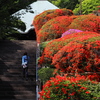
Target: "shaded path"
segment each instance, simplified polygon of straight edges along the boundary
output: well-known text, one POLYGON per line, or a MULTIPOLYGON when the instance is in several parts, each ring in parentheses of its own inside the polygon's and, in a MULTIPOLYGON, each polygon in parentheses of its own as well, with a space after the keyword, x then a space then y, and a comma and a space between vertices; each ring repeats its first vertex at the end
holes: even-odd
POLYGON ((35 79, 36 77, 36 41, 30 40, 15 40, 11 41, 7 40, 4 40, 0 41, 0 100, 36 100, 36 81, 35 83, 36 79, 35 79), (22 56, 24 51, 27 51, 31 59, 29 66, 29 80, 27 81, 22 79, 22 71, 21 60, 21 56, 22 56))

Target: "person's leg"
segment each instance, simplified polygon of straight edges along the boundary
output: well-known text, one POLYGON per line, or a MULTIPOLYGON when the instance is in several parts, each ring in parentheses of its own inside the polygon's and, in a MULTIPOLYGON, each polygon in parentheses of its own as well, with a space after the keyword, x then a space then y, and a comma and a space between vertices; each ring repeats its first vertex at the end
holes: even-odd
POLYGON ((25 78, 25 68, 23 68, 23 78, 25 78))
POLYGON ((28 78, 28 67, 26 67, 26 72, 25 75, 26 73, 26 78, 28 78))

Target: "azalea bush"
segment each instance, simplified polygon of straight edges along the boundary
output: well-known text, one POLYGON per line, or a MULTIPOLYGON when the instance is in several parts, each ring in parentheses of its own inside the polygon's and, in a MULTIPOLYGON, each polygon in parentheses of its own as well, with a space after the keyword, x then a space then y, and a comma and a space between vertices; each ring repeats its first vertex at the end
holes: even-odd
POLYGON ((88 77, 88 79, 93 80, 99 82, 100 82, 100 72, 86 72, 88 73, 83 73, 84 76, 88 77))
MULTIPOLYGON (((82 41, 78 42, 80 41, 76 42, 72 42, 65 46, 56 53, 53 58, 52 63, 56 68, 61 70, 65 73, 74 73, 79 72, 77 73, 92 72, 100 72, 100 41, 100 36, 98 37, 93 37, 84 42, 85 41, 80 42, 82 41), (92 42, 89 41, 93 40, 92 41, 92 42)), ((95 75, 95 80, 96 78, 99 82, 100 80, 100 73, 99 74, 98 73, 96 77, 95 75)), ((86 40, 86 37, 82 37, 85 38, 86 40)))
POLYGON ((100 33, 100 17, 95 15, 82 15, 80 16, 76 18, 75 17, 75 21, 74 19, 73 22, 69 25, 69 29, 78 29, 84 31, 90 31, 100 33))
POLYGON ((59 9, 47 10, 35 16, 34 21, 33 19, 33 24, 35 28, 36 34, 38 31, 39 30, 40 30, 43 25, 48 21, 53 18, 60 16, 67 16, 65 15, 69 16, 73 15, 73 14, 72 10, 64 8, 63 9, 59 9))
POLYGON ((81 15, 73 15, 71 16, 70 17, 70 18, 75 19, 81 15))
POLYGON ((57 75, 56 77, 53 77, 48 81, 44 84, 42 91, 39 92, 40 96, 40 100, 54 100, 52 99, 57 100, 100 100, 100 83, 94 82, 95 81, 90 81, 89 79, 84 76, 77 75, 76 77, 70 76, 71 77, 65 76, 61 76, 57 75))
POLYGON ((40 56, 42 54, 44 49, 46 46, 50 41, 45 41, 47 42, 42 42, 40 45, 40 56))
POLYGON ((73 19, 67 16, 60 16, 55 18, 54 18, 50 20, 45 24, 44 24, 38 32, 37 35, 37 42, 41 43, 47 41, 54 40, 52 39, 60 38, 63 32, 64 33, 67 29, 67 28, 71 23, 73 20, 73 19))
MULTIPOLYGON (((100 36, 98 33, 92 32, 79 32, 77 33, 70 34, 58 39, 53 40, 46 45, 46 47, 45 47, 43 52, 39 60, 39 64, 45 64, 43 65, 47 64, 51 64, 52 62, 52 60, 55 54, 62 48, 67 45, 69 45, 67 44, 73 41, 86 41, 89 37, 91 39, 92 37, 92 40, 94 36, 94 40, 96 35, 97 37, 100 36), (86 36, 84 39, 83 36, 86 36)), ((74 47, 69 47, 72 48, 74 47)))

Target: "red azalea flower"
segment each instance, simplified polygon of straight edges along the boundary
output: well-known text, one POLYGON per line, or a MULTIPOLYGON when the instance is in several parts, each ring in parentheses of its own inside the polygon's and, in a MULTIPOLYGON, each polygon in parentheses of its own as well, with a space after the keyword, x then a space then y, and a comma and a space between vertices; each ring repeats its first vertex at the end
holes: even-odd
POLYGON ((76 94, 76 92, 73 92, 69 95, 72 96, 76 94))
POLYGON ((87 91, 84 93, 88 94, 91 92, 87 91))

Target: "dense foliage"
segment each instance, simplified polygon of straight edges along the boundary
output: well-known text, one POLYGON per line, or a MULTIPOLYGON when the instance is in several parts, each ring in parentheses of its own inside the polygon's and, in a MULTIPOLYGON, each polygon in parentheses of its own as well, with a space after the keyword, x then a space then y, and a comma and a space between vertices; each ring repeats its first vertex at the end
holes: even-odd
POLYGON ((44 24, 38 32, 37 35, 37 42, 41 43, 45 41, 48 41, 61 37, 62 33, 64 33, 67 29, 67 28, 71 23, 73 20, 73 19, 67 16, 59 16, 50 20, 45 24, 44 24))
POLYGON ((78 3, 79 5, 79 0, 48 0, 55 5, 60 8, 65 8, 73 10, 78 3))
POLYGON ((69 16, 59 16, 49 20, 45 23, 42 26, 37 33, 37 40, 39 44, 40 42, 40 47, 42 48, 40 58, 38 59, 38 63, 41 68, 39 71, 40 77, 43 82, 47 82, 43 85, 42 91, 38 93, 40 94, 40 100, 53 100, 51 99, 60 100, 99 100, 100 98, 100 82, 100 32, 100 17, 92 14, 88 14, 90 15, 81 15, 74 16, 76 15, 69 16), (52 73, 52 68, 55 69, 52 73), (51 75, 48 73, 50 71, 51 75), (56 74, 58 76, 54 77, 56 74), (80 75, 84 75, 85 76, 80 76, 80 75), (54 78, 49 78, 53 76, 53 77, 54 78), (40 76, 44 75, 44 77, 40 76), (59 72, 59 73, 56 72, 60 71, 59 72), (48 72, 47 73, 47 74, 44 73, 48 72), (67 76, 64 75, 68 74, 67 75, 67 76), (46 67, 48 68, 43 68, 46 67))
POLYGON ((97 6, 100 6, 100 0, 49 0, 49 1, 61 9, 61 8, 65 8, 73 10, 74 14, 78 14, 76 15, 83 14, 89 14, 94 12, 92 11, 98 10, 97 6))
POLYGON ((42 68, 38 70, 38 75, 41 80, 42 83, 44 83, 50 79, 50 77, 54 77, 53 72, 54 72, 54 68, 48 68, 50 67, 46 68, 42 68))
POLYGON ((36 16, 35 17, 33 23, 33 24, 35 28, 36 34, 46 22, 53 18, 60 16, 65 16, 65 15, 69 16, 73 15, 73 12, 71 10, 67 9, 63 8, 65 9, 61 9, 47 10, 45 11, 36 16))
POLYGON ((74 8, 74 11, 73 9, 74 14, 80 14, 80 10, 82 10, 82 14, 89 14, 93 12, 94 10, 98 10, 97 6, 100 6, 100 0, 81 0, 82 2, 81 7, 80 9, 80 4, 76 4, 78 5, 74 8))
POLYGON ((84 31, 90 31, 100 33, 100 17, 95 15, 82 15, 78 17, 74 20, 73 21, 69 26, 69 29, 78 29, 84 31))
POLYGON ((19 20, 18 16, 16 17, 15 15, 15 17, 11 15, 21 9, 26 8, 27 8, 27 10, 31 8, 27 6, 29 5, 29 4, 37 0, 32 0, 34 1, 30 0, 0 0, 0 39, 4 39, 8 36, 6 35, 13 34, 13 32, 16 33, 16 30, 13 28, 15 27, 22 30, 26 30, 24 29, 26 28, 24 23, 19 20))
POLYGON ((38 94, 40 94, 40 100, 54 100, 52 99, 57 100, 99 100, 100 98, 99 99, 100 93, 100 83, 97 83, 93 81, 91 81, 87 78, 85 76, 81 76, 77 75, 76 77, 69 76, 71 77, 61 76, 58 75, 54 78, 52 78, 44 84, 42 91, 38 94))
POLYGON ((55 54, 63 47, 72 41, 79 41, 81 39, 85 39, 82 37, 86 36, 88 38, 88 36, 92 36, 90 37, 89 38, 94 37, 100 34, 93 32, 77 32, 79 33, 75 33, 67 35, 61 38, 55 39, 48 43, 44 49, 43 53, 42 54, 42 55, 39 60, 39 64, 51 64, 52 63, 52 59, 55 54))
POLYGON ((100 67, 98 66, 100 66, 99 62, 100 58, 100 54, 98 54, 98 53, 100 49, 100 35, 95 36, 91 36, 91 35, 89 36, 84 36, 81 38, 76 41, 78 42, 73 42, 73 41, 71 42, 67 45, 62 48, 54 55, 53 59, 53 63, 56 67, 57 68, 67 73, 67 72, 71 73, 69 72, 75 73, 76 71, 80 73, 89 72, 98 72, 100 71, 100 67))

